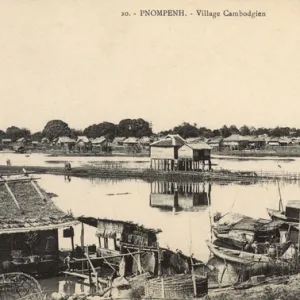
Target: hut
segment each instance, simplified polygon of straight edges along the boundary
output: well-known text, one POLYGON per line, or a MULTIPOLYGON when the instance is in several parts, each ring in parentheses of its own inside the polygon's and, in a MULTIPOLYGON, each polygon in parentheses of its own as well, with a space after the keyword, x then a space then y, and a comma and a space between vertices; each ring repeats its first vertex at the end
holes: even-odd
POLYGON ((204 170, 206 164, 208 165, 208 169, 211 170, 211 148, 207 143, 203 142, 199 142, 195 143, 187 143, 181 146, 178 151, 178 170, 186 170, 184 171, 191 170, 204 170))
POLYGON ((185 144, 186 142, 180 135, 176 134, 169 134, 164 138, 151 144, 150 147, 150 164, 151 168, 157 169, 168 170, 173 170, 177 169, 178 157, 178 152, 179 148, 185 144))
POLYGON ((207 182, 179 182, 155 181, 151 183, 150 206, 164 210, 176 212, 184 210, 185 211, 197 211, 202 208, 210 205, 211 201, 210 194, 211 196, 211 184, 207 182))
POLYGON ((30 177, 26 175, 12 175, 7 178, 1 175, 0 182, 0 268, 5 272, 13 271, 17 270, 25 273, 34 274, 52 274, 56 272, 58 268, 59 253, 58 248, 58 228, 69 227, 78 222, 71 216, 58 209, 54 204, 48 195, 38 184, 36 178, 30 177))
POLYGON ((207 143, 211 148, 212 151, 220 151, 222 145, 223 137, 221 136, 215 136, 215 137, 208 139, 207 143))
POLYGON ((78 136, 77 139, 76 143, 76 147, 80 152, 85 151, 89 149, 91 149, 91 141, 85 136, 78 136))
POLYGON ((68 137, 59 137, 56 142, 56 146, 57 145, 62 148, 65 148, 65 150, 70 150, 75 146, 76 142, 75 140, 68 137))
POLYGON ((2 144, 7 146, 11 145, 12 141, 11 139, 3 138, 2 140, 2 144))
POLYGON ((232 135, 223 139, 223 144, 222 146, 229 149, 230 150, 243 150, 248 146, 249 140, 251 138, 236 134, 232 134, 232 135))
POLYGON ((127 138, 123 137, 115 137, 112 143, 112 146, 121 146, 123 145, 123 141, 127 138))
POLYGON ((95 138, 91 142, 92 146, 92 150, 95 151, 107 151, 109 146, 109 142, 107 138, 103 136, 95 138))
POLYGON ((252 138, 249 142, 249 147, 253 149, 261 149, 265 147, 266 145, 266 138, 268 137, 264 136, 256 136, 252 138))

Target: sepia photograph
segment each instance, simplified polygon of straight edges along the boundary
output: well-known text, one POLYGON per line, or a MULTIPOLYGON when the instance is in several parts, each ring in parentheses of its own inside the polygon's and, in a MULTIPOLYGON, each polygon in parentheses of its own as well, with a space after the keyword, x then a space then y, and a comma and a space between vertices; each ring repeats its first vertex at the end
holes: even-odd
POLYGON ((2 0, 0 7, 0 300, 87 300, 118 299, 141 300, 170 299, 237 300, 241 299, 284 300, 300 299, 300 1, 190 0, 143 0, 2 0))

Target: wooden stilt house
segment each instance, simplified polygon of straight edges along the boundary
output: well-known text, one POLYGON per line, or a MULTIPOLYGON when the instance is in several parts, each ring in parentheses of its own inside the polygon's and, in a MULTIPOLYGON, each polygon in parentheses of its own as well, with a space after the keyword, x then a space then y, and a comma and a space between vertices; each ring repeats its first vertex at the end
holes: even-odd
POLYGON ((56 207, 46 192, 37 183, 37 178, 29 177, 27 174, 19 176, 0 177, 0 271, 4 273, 12 271, 19 271, 30 274, 46 274, 51 275, 57 272, 58 268, 59 253, 58 246, 58 229, 64 227, 68 227, 74 224, 79 223, 73 217, 63 212, 56 207))

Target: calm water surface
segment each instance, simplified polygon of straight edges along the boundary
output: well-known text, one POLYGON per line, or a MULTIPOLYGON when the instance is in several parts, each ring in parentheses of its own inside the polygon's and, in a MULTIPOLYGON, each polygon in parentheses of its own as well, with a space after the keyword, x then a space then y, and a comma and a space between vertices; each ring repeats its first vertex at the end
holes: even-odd
MULTIPOLYGON (((30 154, 32 155, 10 153, 0 152, 0 165, 5 165, 7 159, 11 159, 12 165, 42 166, 63 166, 65 161, 71 162, 72 166, 94 165, 96 166, 106 161, 116 162, 121 163, 124 167, 133 168, 148 168, 150 164, 148 157, 125 157, 123 156, 105 157, 53 157, 42 154, 30 154)), ((222 157, 213 156, 212 161, 214 169, 224 169, 248 171, 281 171, 300 172, 300 158, 254 158, 222 157)))
MULTIPOLYGON (((252 185, 243 185, 233 184, 225 185, 204 183, 194 184, 194 190, 202 195, 210 190, 210 203, 203 204, 201 200, 193 204, 188 190, 184 193, 180 193, 178 205, 173 205, 172 194, 157 196, 158 182, 149 183, 139 180, 126 180, 118 181, 94 179, 71 178, 71 181, 65 181, 63 176, 41 175, 40 185, 48 191, 60 195, 52 199, 63 210, 71 210, 76 217, 82 215, 103 218, 110 218, 139 223, 152 228, 160 228, 163 232, 158 236, 161 246, 168 246, 172 249, 180 249, 186 254, 194 253, 195 257, 206 262, 210 255, 204 240, 210 239, 210 227, 209 216, 217 212, 225 213, 230 211, 244 214, 256 218, 268 218, 266 208, 277 208, 279 198, 277 185, 272 183, 260 183, 252 185), (155 199, 155 207, 150 206, 153 201, 153 192, 156 192, 155 199), (161 201, 161 208, 157 199, 161 201)), ((63 279, 42 280, 41 285, 46 289, 53 290, 53 286, 62 291, 68 289, 82 290, 85 286, 72 282, 71 286, 63 279)), ((300 199, 300 185, 291 183, 281 183, 281 192, 284 204, 287 200, 300 199)), ((95 228, 85 226, 85 244, 96 244, 95 228)), ((70 240, 62 238, 62 232, 60 232, 60 248, 70 248, 70 240)), ((80 225, 75 230, 75 244, 80 244, 80 225)), ((178 190, 187 188, 187 184, 177 184, 178 190)), ((164 187, 171 187, 171 183, 164 182, 164 187)), ((160 184, 160 192, 166 191, 160 184)))

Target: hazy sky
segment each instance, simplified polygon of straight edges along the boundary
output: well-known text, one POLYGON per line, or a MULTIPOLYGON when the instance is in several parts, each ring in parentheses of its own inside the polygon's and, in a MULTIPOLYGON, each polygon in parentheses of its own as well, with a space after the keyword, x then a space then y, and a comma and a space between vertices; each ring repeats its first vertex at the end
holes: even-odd
POLYGON ((105 121, 118 122, 122 119, 142 117, 152 122, 155 131, 166 129, 185 121, 212 128, 227 124, 263 126, 300 126, 300 1, 245 1, 241 0, 223 1, 182 1, 84 0, 2 0, 0 4, 0 95, 1 107, 0 130, 12 125, 26 127, 33 131, 41 130, 49 119, 62 119, 75 128, 84 128, 91 124, 105 121), (191 16, 181 18, 171 17, 120 17, 121 10, 139 13, 139 9, 167 9, 184 9, 188 13, 195 13, 195 9, 207 9, 221 11, 225 9, 250 11, 248 9, 264 11, 268 14, 266 18, 210 18, 191 16))

